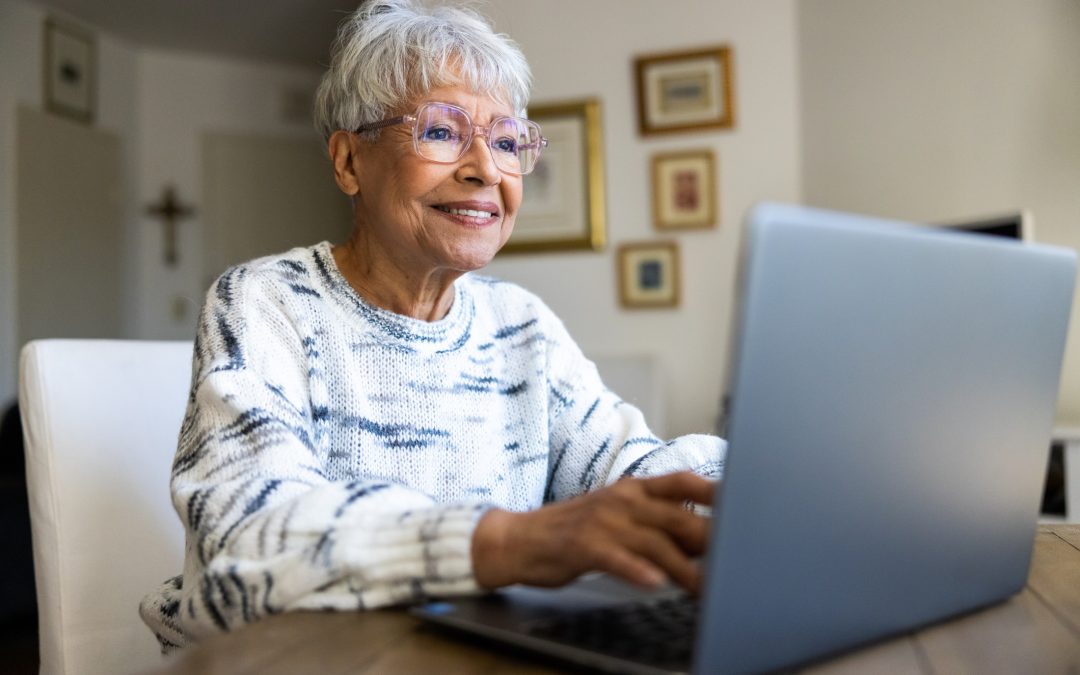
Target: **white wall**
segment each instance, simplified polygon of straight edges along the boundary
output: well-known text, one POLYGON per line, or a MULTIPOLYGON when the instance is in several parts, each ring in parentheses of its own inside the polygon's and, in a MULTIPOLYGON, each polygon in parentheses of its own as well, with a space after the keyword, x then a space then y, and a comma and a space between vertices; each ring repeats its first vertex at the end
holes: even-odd
MULTIPOLYGON (((207 131, 232 131, 241 133, 309 137, 314 145, 320 143, 307 114, 302 120, 289 120, 284 109, 286 97, 293 92, 313 92, 320 74, 312 70, 149 50, 142 52, 138 61, 139 133, 138 175, 135 188, 141 206, 158 202, 165 186, 173 183, 183 204, 198 206, 204 203, 202 192, 202 134, 207 131)), ((135 302, 137 320, 135 330, 138 337, 150 339, 190 339, 194 334, 196 315, 207 286, 202 264, 203 213, 197 211, 193 218, 180 221, 178 237, 179 261, 175 268, 163 264, 164 230, 160 220, 141 214, 134 240, 140 281, 135 302), (184 310, 182 315, 173 314, 177 307, 184 310)), ((327 180, 333 180, 328 165, 327 180)))
MULTIPOLYGON (((795 0, 672 0, 660 9, 654 0, 594 0, 585 4, 568 0, 502 0, 484 7, 499 28, 519 41, 536 71, 535 102, 596 96, 602 99, 609 244, 604 252, 518 256, 493 263, 490 272, 517 281, 538 293, 562 316, 581 345, 590 353, 652 353, 658 358, 668 394, 667 423, 671 434, 712 430, 718 410, 727 346, 739 217, 752 202, 761 199, 800 199, 795 0), (615 250, 624 241, 662 238, 651 226, 649 160, 655 152, 711 146, 719 155, 720 228, 672 235, 681 243, 684 291, 681 306, 676 310, 625 311, 617 305, 615 250), (680 134, 645 140, 636 131, 632 62, 634 55, 729 42, 733 46, 737 126, 733 131, 680 134)), ((180 224, 180 264, 172 269, 162 263, 163 227, 144 213, 147 205, 158 200, 166 183, 174 183, 186 204, 202 204, 200 136, 206 130, 314 136, 308 121, 290 122, 281 116, 284 92, 313 88, 318 73, 153 50, 132 52, 99 32, 101 60, 101 121, 121 128, 128 147, 130 169, 130 248, 124 262, 132 267, 132 297, 127 298, 130 336, 144 338, 190 338, 205 285, 201 256, 202 222, 199 215, 180 224)), ((0 66, 5 82, 18 81, 17 98, 40 106, 40 25, 44 12, 27 3, 0 0, 0 66)), ((6 320, 15 302, 9 263, 3 265, 0 299, 0 395, 14 388, 15 337, 6 320)), ((0 263, 7 263, 14 252, 8 161, 0 159, 7 172, 0 184, 0 263)), ((5 114, 0 149, 11 147, 13 115, 5 114)), ((11 110, 6 85, 0 95, 1 110, 11 110)))
POLYGON ((0 409, 4 409, 15 394, 17 359, 17 328, 14 321, 16 310, 16 245, 15 236, 16 206, 14 202, 16 161, 16 110, 19 103, 39 104, 41 99, 41 48, 40 27, 43 13, 28 5, 0 0, 0 409))
POLYGON ((498 258, 487 272, 515 281, 539 294, 563 320, 587 354, 652 353, 658 358, 665 378, 668 435, 714 430, 725 367, 740 217, 752 202, 763 199, 800 200, 799 117, 794 0, 676 0, 660 3, 650 0, 501 0, 486 7, 498 29, 520 42, 535 75, 534 103, 596 96, 602 100, 607 197, 608 245, 603 252, 552 253, 498 258), (639 55, 723 43, 733 46, 737 124, 733 131, 677 134, 646 139, 638 135, 632 59, 639 55), (666 236, 651 225, 650 158, 654 153, 701 147, 712 147, 719 159, 720 227, 713 231, 692 231, 666 236), (623 310, 618 306, 615 257, 618 243, 663 238, 677 239, 682 255, 683 291, 681 307, 671 310, 623 310))
MULTIPOLYGON (((652 352, 665 372, 670 433, 710 430, 717 410, 727 348, 739 219, 750 203, 763 198, 798 201, 919 220, 950 220, 1026 205, 1035 212, 1039 240, 1080 246, 1080 5, 1073 0, 973 0, 889 2, 882 0, 672 0, 661 5, 653 0, 500 0, 485 7, 499 28, 520 42, 536 71, 535 102, 596 96, 602 99, 609 243, 605 251, 507 257, 492 264, 490 272, 519 282, 545 297, 588 353, 652 352), (617 304, 615 250, 622 241, 662 238, 650 225, 649 157, 656 152, 707 146, 719 154, 721 223, 717 230, 677 233, 683 256, 684 298, 676 310, 625 311, 617 304), (636 129, 632 60, 635 55, 719 43, 734 46, 737 125, 732 131, 641 138, 636 129)), ((133 48, 99 31, 99 124, 123 136, 131 174, 129 206, 131 297, 126 298, 130 337, 189 338, 203 287, 199 217, 180 225, 181 264, 173 270, 162 265, 162 226, 142 212, 171 181, 188 203, 201 204, 200 135, 207 130, 296 135, 310 134, 308 123, 285 120, 282 96, 315 85, 316 72, 133 48), (177 298, 187 299, 186 314, 178 319, 173 313, 177 298)), ((41 8, 20 0, 0 0, 0 403, 14 394, 16 355, 14 317, 14 109, 18 103, 41 106, 41 8)), ((1062 394, 1061 421, 1080 423, 1080 334, 1072 334, 1062 394)))
MULTIPOLYGON (((1034 213, 1036 240, 1080 249, 1080 3, 1075 0, 906 0, 803 0, 799 6, 804 191, 808 203, 924 222, 944 222, 1027 207, 1034 213)), ((1080 300, 1074 307, 1058 415, 1060 424, 1080 425, 1080 300)))
MULTIPOLYGON (((146 206, 159 200, 165 184, 173 183, 187 204, 202 204, 199 152, 202 132, 210 130, 302 136, 319 143, 307 115, 301 121, 289 116, 290 97, 313 91, 319 73, 308 70, 134 48, 107 33, 87 26, 97 40, 98 77, 96 126, 120 135, 124 150, 127 247, 117 253, 118 264, 124 265, 128 291, 123 300, 125 331, 116 337, 156 338, 190 338, 206 282, 202 271, 201 222, 198 216, 180 224, 180 264, 172 269, 162 263, 163 231, 161 222, 146 215, 146 206), (175 315, 178 301, 185 314, 175 315)), ((0 408, 15 396, 17 376, 15 257, 17 253, 15 188, 16 106, 21 104, 43 109, 43 23, 49 12, 34 3, 17 0, 0 0, 0 408)))
MULTIPOLYGON (((17 328, 15 324, 17 293, 15 274, 17 249, 15 188, 16 110, 20 104, 43 109, 43 23, 47 15, 44 9, 30 3, 0 0, 0 409, 15 396, 17 372, 17 328)), ((98 92, 95 126, 119 135, 126 156, 131 157, 135 146, 135 112, 137 107, 134 78, 136 53, 130 46, 107 35, 97 34, 98 92)), ((130 250, 118 251, 117 260, 125 266, 125 276, 132 278, 130 250)), ((130 326, 133 320, 129 298, 125 298, 125 323, 130 326)))

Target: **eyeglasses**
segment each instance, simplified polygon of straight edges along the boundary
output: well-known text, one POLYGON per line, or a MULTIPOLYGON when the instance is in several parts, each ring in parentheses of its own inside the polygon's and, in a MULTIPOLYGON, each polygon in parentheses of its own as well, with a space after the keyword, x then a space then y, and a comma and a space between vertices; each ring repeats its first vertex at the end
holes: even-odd
POLYGON ((355 129, 354 134, 407 123, 413 131, 413 148, 420 157, 436 163, 449 164, 457 162, 469 149, 475 135, 484 137, 497 167, 506 174, 523 175, 532 172, 542 149, 549 142, 542 136, 540 126, 532 121, 517 117, 498 117, 486 128, 473 125, 471 118, 464 109, 448 103, 428 102, 423 104, 413 113, 361 126, 355 129))

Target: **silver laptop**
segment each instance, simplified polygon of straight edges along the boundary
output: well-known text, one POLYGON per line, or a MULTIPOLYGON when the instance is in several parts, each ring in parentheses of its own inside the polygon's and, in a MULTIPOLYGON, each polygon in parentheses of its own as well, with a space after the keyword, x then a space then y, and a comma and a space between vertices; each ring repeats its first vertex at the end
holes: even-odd
POLYGON ((414 608, 414 613, 432 621, 608 671, 633 673, 752 672, 795 666, 1007 598, 1024 587, 1029 568, 1075 280, 1076 258, 1071 251, 800 207, 766 204, 753 209, 747 223, 733 379, 727 468, 717 490, 703 595, 689 600, 674 588, 650 595, 599 575, 555 591, 517 587, 479 598, 434 602, 414 608), (643 635, 660 634, 661 647, 644 647, 643 635))

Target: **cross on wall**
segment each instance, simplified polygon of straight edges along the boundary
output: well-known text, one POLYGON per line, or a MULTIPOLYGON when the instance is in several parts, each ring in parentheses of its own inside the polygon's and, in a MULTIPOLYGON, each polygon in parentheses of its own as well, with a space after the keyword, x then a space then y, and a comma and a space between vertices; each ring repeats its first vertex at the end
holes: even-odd
POLYGON ((164 262, 170 266, 175 266, 178 261, 177 236, 176 227, 179 220, 192 216, 195 212, 194 208, 182 204, 178 199, 174 185, 166 185, 161 200, 156 204, 151 204, 147 209, 147 214, 161 218, 165 227, 164 244, 164 262))

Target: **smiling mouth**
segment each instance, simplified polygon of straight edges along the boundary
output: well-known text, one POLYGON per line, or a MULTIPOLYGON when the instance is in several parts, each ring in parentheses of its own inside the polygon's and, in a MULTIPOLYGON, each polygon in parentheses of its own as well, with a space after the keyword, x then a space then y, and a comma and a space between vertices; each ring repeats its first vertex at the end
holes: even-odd
POLYGON ((441 211, 452 215, 463 216, 478 218, 490 218, 497 214, 492 212, 479 210, 449 208, 441 206, 435 206, 435 208, 441 211))

